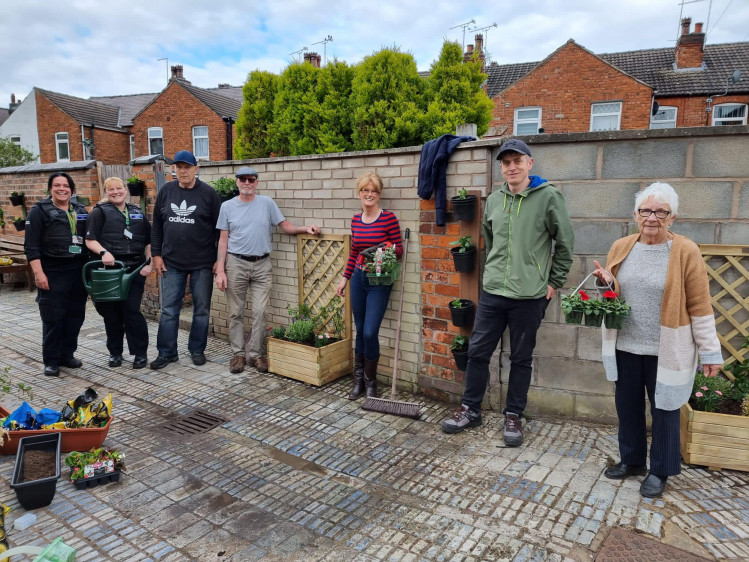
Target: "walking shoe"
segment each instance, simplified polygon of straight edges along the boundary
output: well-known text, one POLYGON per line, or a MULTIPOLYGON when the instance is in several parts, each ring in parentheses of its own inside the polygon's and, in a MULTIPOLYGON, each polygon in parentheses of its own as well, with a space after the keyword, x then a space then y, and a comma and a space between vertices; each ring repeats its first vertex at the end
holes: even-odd
POLYGON ((135 369, 139 369, 144 368, 147 364, 148 361, 146 356, 144 355, 142 356, 136 355, 133 362, 132 368, 135 369))
POLYGON ((647 476, 641 485, 640 490, 641 495, 645 497, 652 498, 659 497, 664 491, 668 477, 666 476, 661 477, 656 475, 651 472, 647 476))
POLYGON ((199 352, 201 353, 191 353, 191 356, 193 364, 197 366, 204 365, 206 362, 206 358, 204 354, 205 353, 199 352))
POLYGON ((49 376, 59 376, 60 371, 59 366, 55 365, 45 365, 44 371, 44 375, 49 376))
POLYGON ((244 371, 245 363, 245 359, 243 355, 234 355, 230 362, 230 373, 240 373, 244 371))
POLYGON ((505 423, 503 431, 503 441, 507 446, 514 447, 520 446, 523 442, 523 434, 522 427, 519 416, 513 413, 505 413, 505 423))
POLYGON ((83 365, 82 361, 74 357, 64 359, 59 363, 63 366, 70 368, 79 368, 83 365))
POLYGON ((459 433, 468 427, 478 426, 482 424, 481 413, 471 409, 465 405, 461 405, 460 408, 456 409, 452 417, 442 422, 441 427, 442 431, 449 434, 459 433))
POLYGON ((264 357, 260 356, 256 358, 255 357, 254 366, 259 372, 266 373, 268 372, 268 360, 264 357))
POLYGON ((610 479, 623 479, 629 476, 642 475, 646 474, 646 469, 645 465, 628 465, 621 462, 609 467, 604 470, 604 476, 610 479))
POLYGON ((117 355, 113 354, 109 356, 108 366, 111 367, 118 367, 122 365, 123 358, 121 354, 117 355))
POLYGON ((159 355, 155 360, 150 363, 150 368, 155 370, 160 369, 172 362, 176 362, 178 359, 178 355, 170 356, 172 357, 167 356, 163 356, 159 355))

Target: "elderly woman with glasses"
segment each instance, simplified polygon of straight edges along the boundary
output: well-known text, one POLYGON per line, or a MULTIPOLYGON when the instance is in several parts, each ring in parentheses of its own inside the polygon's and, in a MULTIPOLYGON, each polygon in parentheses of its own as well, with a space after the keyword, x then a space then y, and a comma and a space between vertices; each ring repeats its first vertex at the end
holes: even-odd
POLYGON ((606 270, 596 261, 594 274, 601 282, 613 284, 615 290, 632 308, 620 330, 602 329, 602 356, 607 379, 615 382, 615 401, 619 422, 618 436, 621 461, 603 471, 606 478, 619 479, 646 473, 647 447, 645 391, 649 399, 652 418, 652 437, 649 472, 639 488, 644 497, 657 497, 663 493, 668 476, 680 474, 679 408, 690 398, 698 359, 708 377, 716 375, 722 364, 721 348, 716 331, 706 270, 699 248, 692 241, 669 230, 678 212, 678 195, 667 183, 654 183, 639 193, 635 201, 634 216, 640 232, 617 240, 608 253, 606 270))

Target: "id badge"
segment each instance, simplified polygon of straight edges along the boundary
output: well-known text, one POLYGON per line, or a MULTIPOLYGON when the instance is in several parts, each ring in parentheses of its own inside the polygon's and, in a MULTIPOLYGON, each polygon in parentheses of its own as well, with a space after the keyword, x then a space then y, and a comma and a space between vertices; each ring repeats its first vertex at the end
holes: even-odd
MULTIPOLYGON (((75 235, 73 235, 72 238, 72 243, 75 245, 82 245, 83 243, 83 237, 75 235)), ((76 252, 79 253, 81 252, 76 252)))
POLYGON ((69 246, 69 253, 74 254, 81 254, 82 250, 80 246, 73 244, 69 246))
POLYGON ((133 237, 133 233, 127 228, 125 228, 124 231, 124 236, 128 239, 132 240, 133 237))

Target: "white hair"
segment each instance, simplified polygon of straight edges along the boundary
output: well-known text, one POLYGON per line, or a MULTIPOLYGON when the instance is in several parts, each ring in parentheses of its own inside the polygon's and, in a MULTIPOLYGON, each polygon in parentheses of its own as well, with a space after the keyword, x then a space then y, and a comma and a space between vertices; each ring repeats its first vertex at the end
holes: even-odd
POLYGON ((646 199, 652 196, 655 203, 664 203, 669 205, 672 217, 677 216, 678 210, 679 198, 672 186, 667 183, 655 182, 637 194, 634 207, 634 212, 636 215, 640 206, 646 199))

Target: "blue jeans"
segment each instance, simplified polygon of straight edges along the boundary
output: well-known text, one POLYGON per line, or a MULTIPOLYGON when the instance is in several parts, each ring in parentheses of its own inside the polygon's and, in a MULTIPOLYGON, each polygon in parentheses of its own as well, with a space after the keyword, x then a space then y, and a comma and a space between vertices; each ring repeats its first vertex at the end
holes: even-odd
POLYGON ((190 276, 190 289, 193 299, 193 317, 188 342, 188 351, 192 354, 201 353, 205 351, 209 326, 211 300, 213 285, 213 276, 212 269, 183 270, 167 265, 167 270, 162 277, 161 292, 162 306, 157 338, 157 348, 159 356, 171 357, 177 355, 177 339, 179 327, 179 317, 185 292, 187 277, 190 276))
POLYGON ((366 359, 373 361, 377 360, 380 354, 379 339, 379 331, 387 306, 392 287, 391 285, 370 285, 364 273, 360 269, 355 269, 349 284, 350 288, 351 301, 356 329, 355 354, 365 354, 366 359))

